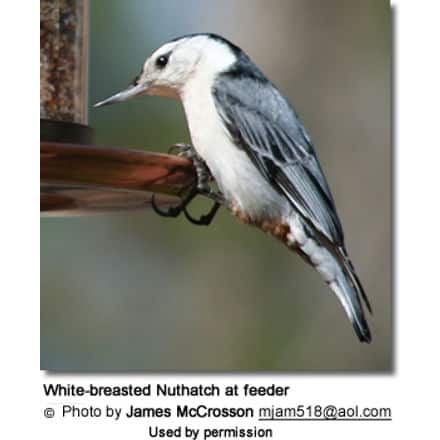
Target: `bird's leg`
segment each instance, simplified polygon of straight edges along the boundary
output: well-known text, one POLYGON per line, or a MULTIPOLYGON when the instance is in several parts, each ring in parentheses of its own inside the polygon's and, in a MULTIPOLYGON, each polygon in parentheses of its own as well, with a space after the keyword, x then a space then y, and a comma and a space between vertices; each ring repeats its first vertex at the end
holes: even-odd
MULTIPOLYGON (((151 204, 154 211, 159 215, 163 217, 170 217, 177 218, 185 208, 194 198, 198 193, 196 184, 182 201, 176 206, 168 208, 168 210, 164 211, 160 210, 155 201, 155 194, 152 195, 151 204)), ((182 157, 186 157, 192 160, 191 157, 192 156, 191 151, 194 148, 190 145, 181 143, 179 143, 172 146, 168 151, 169 154, 173 153, 177 153, 177 155, 182 157)))
POLYGON ((191 149, 185 150, 184 155, 191 159, 196 170, 197 178, 197 189, 198 193, 212 199, 215 203, 209 212, 197 219, 190 215, 186 207, 183 210, 186 218, 192 223, 198 225, 203 225, 208 226, 214 218, 223 201, 223 197, 221 194, 217 193, 209 186, 209 181, 213 178, 208 168, 203 160, 192 147, 191 149))
MULTIPOLYGON (((209 225, 212 221, 221 205, 224 203, 224 199, 221 193, 215 192, 209 185, 209 181, 213 178, 208 168, 202 158, 200 157, 192 146, 187 144, 176 144, 170 148, 169 153, 177 151, 177 155, 183 157, 187 158, 192 161, 197 175, 197 183, 189 194, 192 197, 186 197, 179 206, 170 209, 167 213, 161 212, 160 215, 171 216, 176 217, 183 211, 186 218, 192 223, 198 225, 209 225), (186 208, 189 203, 198 193, 209 198, 215 202, 213 206, 209 212, 198 219, 195 218, 190 215, 186 208), (193 190, 196 193, 193 195, 193 190)), ((158 213, 157 206, 153 206, 156 212, 158 213)))
POLYGON ((204 195, 209 198, 215 202, 213 206, 210 211, 206 214, 201 216, 197 219, 191 216, 185 207, 183 210, 186 218, 192 223, 198 225, 203 225, 207 226, 211 223, 215 216, 218 210, 224 202, 223 196, 219 193, 212 190, 208 183, 211 177, 210 173, 204 162, 194 163, 196 169, 198 180, 197 184, 197 188, 198 194, 204 195))

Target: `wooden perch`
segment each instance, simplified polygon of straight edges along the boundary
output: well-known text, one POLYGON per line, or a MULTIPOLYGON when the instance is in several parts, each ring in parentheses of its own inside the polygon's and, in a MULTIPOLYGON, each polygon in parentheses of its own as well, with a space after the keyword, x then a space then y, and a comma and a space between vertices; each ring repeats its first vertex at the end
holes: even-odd
POLYGON ((88 145, 40 142, 40 181, 41 185, 40 196, 40 212, 46 215, 77 215, 101 212, 134 210, 151 207, 151 194, 155 193, 155 201, 160 207, 179 203, 179 195, 184 194, 195 181, 196 175, 191 162, 187 159, 172 155, 88 145))

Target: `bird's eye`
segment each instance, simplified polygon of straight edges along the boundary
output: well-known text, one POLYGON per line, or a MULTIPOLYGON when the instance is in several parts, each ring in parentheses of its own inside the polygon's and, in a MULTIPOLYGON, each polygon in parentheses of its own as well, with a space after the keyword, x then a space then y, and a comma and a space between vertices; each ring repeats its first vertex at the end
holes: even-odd
POLYGON ((156 59, 156 63, 155 63, 158 68, 163 69, 167 64, 169 59, 169 55, 167 54, 165 55, 160 56, 156 59))

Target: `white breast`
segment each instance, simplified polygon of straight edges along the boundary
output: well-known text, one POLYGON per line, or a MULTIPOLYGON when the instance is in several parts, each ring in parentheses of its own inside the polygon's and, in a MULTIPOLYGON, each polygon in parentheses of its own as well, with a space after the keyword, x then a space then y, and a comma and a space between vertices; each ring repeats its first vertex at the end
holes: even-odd
POLYGON ((193 77, 186 85, 181 97, 185 111, 193 145, 198 153, 206 162, 220 189, 228 201, 233 202, 241 209, 254 219, 276 217, 285 214, 289 206, 285 199, 280 196, 268 183, 253 164, 245 152, 232 142, 226 128, 217 111, 211 91, 212 81, 208 78, 193 77))

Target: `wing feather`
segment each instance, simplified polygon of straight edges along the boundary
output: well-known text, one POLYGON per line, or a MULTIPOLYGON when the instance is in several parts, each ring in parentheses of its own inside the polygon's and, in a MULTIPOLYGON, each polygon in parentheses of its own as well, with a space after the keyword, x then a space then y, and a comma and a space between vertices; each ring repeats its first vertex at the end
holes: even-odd
MULTIPOLYGON (((293 208, 301 216, 301 223, 308 236, 315 240, 328 251, 330 260, 337 265, 337 275, 330 286, 337 295, 347 312, 361 341, 370 342, 371 337, 363 311, 361 297, 371 313, 371 307, 357 275, 345 249, 343 232, 332 195, 309 136, 294 110, 280 93, 242 52, 236 63, 216 78, 212 90, 217 109, 232 139, 237 147, 243 149, 264 178, 281 194, 288 200, 293 208)), ((306 253, 306 261, 311 261, 306 253)))
POLYGON ((235 143, 246 152, 256 167, 271 184, 290 201, 292 205, 301 215, 309 226, 321 233, 334 244, 339 246, 343 246, 343 232, 333 199, 309 137, 294 111, 274 86, 267 82, 263 84, 258 79, 248 80, 244 83, 240 77, 223 75, 216 82, 213 92, 218 109, 235 143), (254 96, 259 96, 258 101, 254 96))

